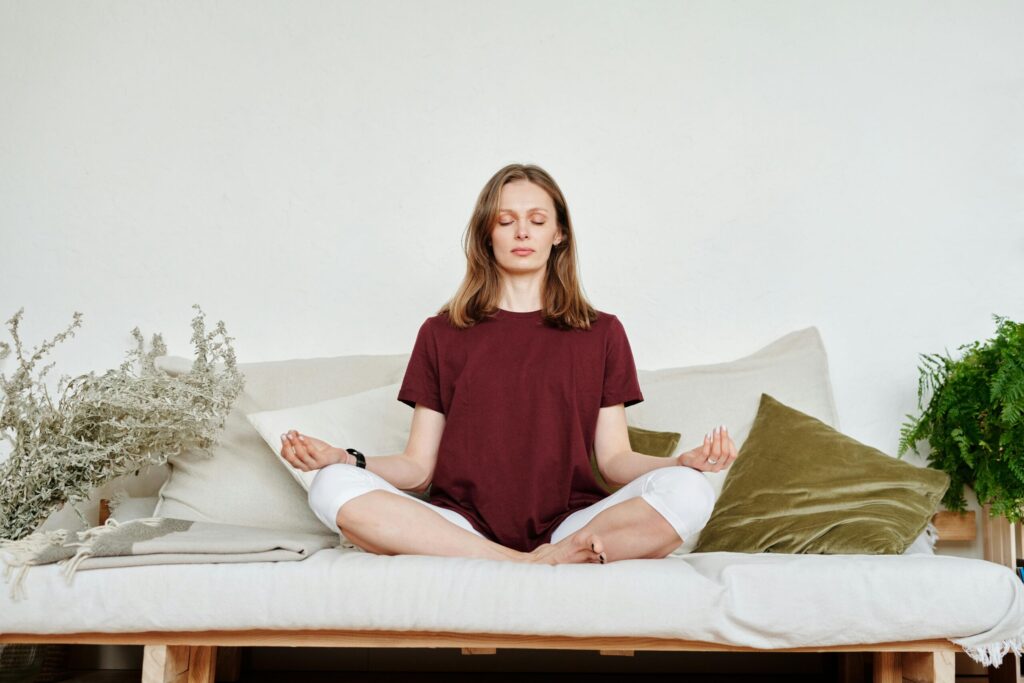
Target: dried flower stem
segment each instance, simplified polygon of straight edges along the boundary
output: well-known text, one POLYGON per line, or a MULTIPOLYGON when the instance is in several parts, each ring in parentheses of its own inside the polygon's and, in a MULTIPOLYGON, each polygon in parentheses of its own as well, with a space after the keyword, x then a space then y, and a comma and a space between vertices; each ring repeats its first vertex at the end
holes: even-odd
MULTIPOLYGON (((193 447, 210 454, 231 406, 244 384, 223 320, 207 335, 202 310, 195 304, 198 313, 191 323, 197 356, 189 373, 174 377, 154 367, 154 358, 167 353, 161 334, 153 334, 151 351, 145 353, 143 337, 136 326, 131 332, 138 343, 118 369, 112 369, 97 377, 93 372, 73 378, 62 376, 57 387, 61 398, 55 407, 42 379, 54 363, 44 367, 34 380, 31 373, 39 359, 81 325, 81 313, 75 311, 73 323, 26 359, 17 330, 23 308, 7 321, 14 341, 19 366, 9 379, 0 372, 0 431, 14 447, 7 460, 0 464, 0 539, 18 540, 28 535, 52 513, 71 502, 84 526, 91 526, 75 503, 88 498, 93 489, 111 480, 147 466, 164 464, 169 458, 193 447), (130 371, 136 361, 140 369, 138 376, 130 371)), ((10 355, 10 345, 0 341, 0 361, 10 355)))

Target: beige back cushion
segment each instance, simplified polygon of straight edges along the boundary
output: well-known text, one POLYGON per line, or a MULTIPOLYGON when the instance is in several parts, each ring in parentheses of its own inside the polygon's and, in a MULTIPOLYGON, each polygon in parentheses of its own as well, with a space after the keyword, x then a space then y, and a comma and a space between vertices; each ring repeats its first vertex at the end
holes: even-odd
MULTIPOLYGON (((627 409, 628 422, 650 429, 681 432, 680 453, 700 445, 706 432, 724 423, 738 450, 742 446, 757 414, 761 393, 768 393, 789 405, 838 429, 839 423, 834 401, 826 353, 818 329, 812 326, 789 333, 747 356, 727 362, 650 371, 639 370, 638 374, 645 400, 627 409)), ((719 494, 729 469, 715 473, 704 473, 719 494)))
MULTIPOLYGON (((154 515, 200 521, 208 521, 316 533, 330 533, 308 507, 306 493, 279 463, 275 455, 246 418, 247 413, 291 407, 351 394, 401 381, 410 354, 359 355, 238 364, 247 382, 230 410, 218 443, 212 447, 213 458, 191 451, 170 460, 170 473, 160 492, 154 515)), ((173 374, 189 372, 191 359, 162 355, 156 359, 156 366, 173 374)), ((410 424, 413 412, 410 408, 408 416, 410 424)))

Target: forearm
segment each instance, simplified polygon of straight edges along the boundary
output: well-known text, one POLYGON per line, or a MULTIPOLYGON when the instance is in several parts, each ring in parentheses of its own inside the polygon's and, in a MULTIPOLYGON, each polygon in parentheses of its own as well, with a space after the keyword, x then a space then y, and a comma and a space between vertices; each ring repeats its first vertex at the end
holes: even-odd
MULTIPOLYGON (((417 490, 423 483, 424 474, 417 462, 404 453, 390 455, 366 456, 366 469, 380 476, 400 490, 417 490)), ((343 451, 344 457, 342 461, 355 466, 355 457, 343 451)))
POLYGON ((600 471, 605 480, 614 485, 621 486, 632 481, 638 477, 655 469, 672 466, 679 466, 678 456, 662 457, 643 454, 632 451, 625 451, 612 456, 600 471))

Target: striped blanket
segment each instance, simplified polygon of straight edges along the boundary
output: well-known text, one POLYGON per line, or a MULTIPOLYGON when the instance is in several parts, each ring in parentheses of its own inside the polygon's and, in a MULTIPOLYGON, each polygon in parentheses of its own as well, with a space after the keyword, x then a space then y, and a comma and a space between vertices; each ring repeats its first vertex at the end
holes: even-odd
POLYGON ((64 529, 36 532, 16 541, 0 539, 0 559, 6 564, 3 577, 11 586, 10 594, 13 599, 24 597, 23 581, 29 567, 56 562, 64 566, 64 575, 70 584, 76 570, 156 564, 265 562, 302 560, 316 552, 339 544, 339 535, 303 533, 172 518, 146 517, 120 523, 114 518, 108 518, 105 524, 76 532, 77 540, 69 540, 70 530, 64 529))

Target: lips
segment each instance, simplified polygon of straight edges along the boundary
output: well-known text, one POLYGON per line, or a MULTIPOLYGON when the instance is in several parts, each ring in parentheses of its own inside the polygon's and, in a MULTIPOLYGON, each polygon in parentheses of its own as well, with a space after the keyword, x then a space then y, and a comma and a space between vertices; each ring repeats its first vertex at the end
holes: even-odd
POLYGON ((528 254, 535 252, 531 249, 515 249, 514 248, 513 253, 525 255, 528 254))

